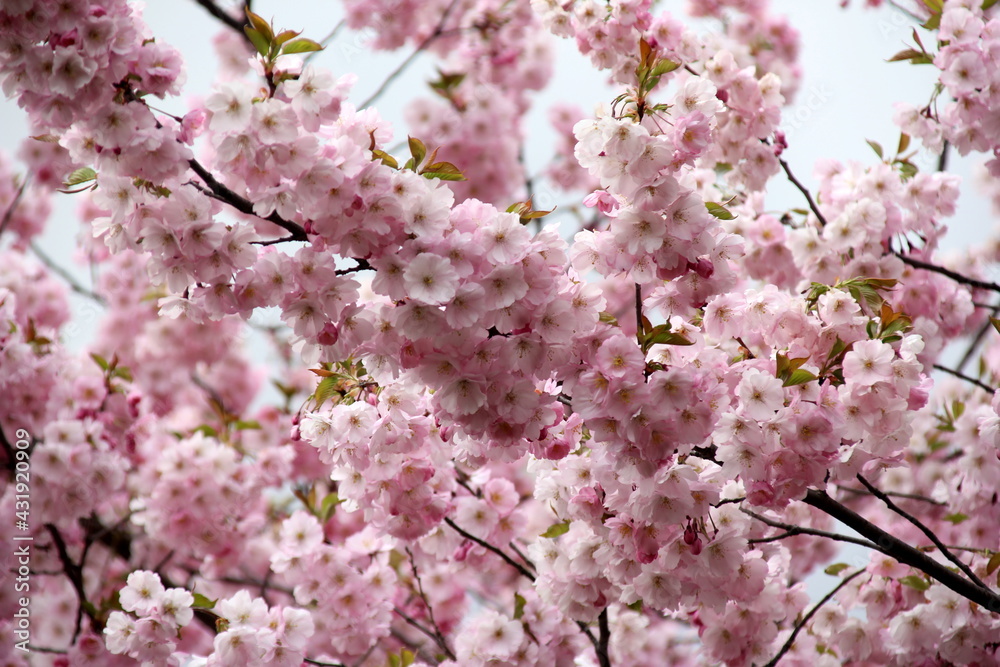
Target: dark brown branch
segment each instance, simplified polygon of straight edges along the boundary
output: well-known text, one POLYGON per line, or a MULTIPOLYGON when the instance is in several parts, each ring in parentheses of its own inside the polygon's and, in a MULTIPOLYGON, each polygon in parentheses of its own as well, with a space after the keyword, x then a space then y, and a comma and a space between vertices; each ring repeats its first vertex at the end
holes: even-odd
POLYGON ((805 615, 800 622, 796 624, 787 640, 779 651, 764 667, 775 667, 783 655, 793 646, 796 636, 822 606, 831 599, 844 587, 852 580, 865 571, 864 569, 860 569, 846 577, 832 590, 812 607, 805 615))
POLYGON ((885 494, 869 482, 860 474, 860 473, 855 476, 871 493, 884 502, 890 510, 901 516, 915 526, 940 550, 943 555, 951 561, 976 584, 985 590, 990 591, 989 587, 979 579, 977 575, 963 562, 954 555, 940 540, 935 533, 915 517, 900 508, 885 494))
POLYGON ((208 13, 228 27, 235 31, 246 39, 243 22, 239 21, 225 11, 212 0, 193 0, 199 5, 205 9, 208 13))
POLYGON ((808 203, 810 209, 816 216, 821 226, 825 227, 827 223, 826 219, 820 211, 809 190, 795 177, 786 161, 779 157, 778 161, 790 182, 804 195, 808 203))
POLYGON ((71 643, 75 644, 80 633, 84 614, 88 616, 95 631, 99 633, 103 630, 103 624, 97 617, 93 605, 87 600, 82 575, 83 563, 78 564, 74 562, 70 556, 65 542, 57 527, 52 524, 43 524, 51 536, 64 572, 75 590, 78 600, 78 606, 71 643))
POLYGON ((810 535, 859 545, 868 548, 877 549, 876 545, 867 540, 816 529, 798 526, 774 520, 741 507, 742 512, 772 527, 784 530, 785 533, 764 538, 748 539, 751 544, 775 541, 799 535, 810 535))
MULTIPOLYGON (((233 207, 238 211, 247 215, 255 215, 252 203, 234 192, 221 183, 204 167, 195 160, 189 160, 189 165, 207 186, 207 190, 191 182, 209 196, 233 207)), ((296 223, 286 220, 275 211, 266 217, 258 216, 277 225, 291 234, 283 240, 298 241, 309 241, 308 237, 304 229, 296 223)))
POLYGON ((948 161, 950 145, 946 139, 943 143, 942 150, 938 160, 937 169, 938 172, 943 172, 946 170, 948 161))
POLYGON ((353 258, 357 264, 356 266, 343 269, 337 269, 335 272, 336 275, 345 275, 361 271, 370 270, 375 270, 366 259, 353 258))
POLYGON ((986 384, 979 380, 966 375, 958 371, 939 364, 934 364, 933 368, 974 385, 975 386, 982 389, 990 394, 994 393, 995 389, 990 387, 986 384))
POLYGON ((611 667, 611 663, 609 651, 610 632, 608 621, 608 609, 604 608, 601 612, 598 618, 599 634, 596 650, 599 663, 601 667, 611 667))
POLYGON ((960 576, 943 565, 888 533, 832 498, 824 491, 810 489, 802 501, 828 514, 872 541, 880 552, 921 571, 953 591, 992 612, 1000 614, 1000 596, 992 592, 979 587, 971 581, 960 576))
POLYGON ((996 283, 980 280, 968 277, 946 268, 907 256, 897 252, 893 252, 905 263, 913 267, 938 273, 952 279, 957 282, 968 285, 975 288, 995 291, 1000 293, 1000 286, 996 283))
POLYGON ((644 332, 642 308, 643 302, 641 284, 635 283, 635 311, 637 327, 637 336, 641 346, 644 332))
POLYGON ((536 577, 523 566, 514 560, 500 549, 462 529, 449 518, 445 517, 444 522, 465 538, 476 543, 499 556, 522 575, 534 582, 536 577))
POLYGON ((307 657, 302 660, 308 664, 321 666, 326 667, 347 667, 342 663, 332 663, 315 660, 307 657))

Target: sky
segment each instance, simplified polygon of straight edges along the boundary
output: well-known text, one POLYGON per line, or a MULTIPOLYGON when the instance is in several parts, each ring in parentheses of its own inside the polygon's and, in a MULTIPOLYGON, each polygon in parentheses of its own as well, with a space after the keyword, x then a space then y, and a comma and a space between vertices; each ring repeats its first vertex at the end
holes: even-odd
MULTIPOLYGON (((911 41, 911 19, 887 5, 877 10, 863 9, 859 0, 843 10, 838 0, 772 0, 773 11, 787 14, 801 35, 801 65, 804 76, 796 102, 784 112, 783 123, 790 145, 784 156, 799 179, 815 190, 813 167, 821 157, 872 164, 877 160, 866 138, 894 148, 900 132, 892 123, 893 103, 903 101, 921 106, 928 101, 934 82, 934 68, 884 62, 911 41)), ((157 39, 180 49, 187 64, 186 100, 205 96, 210 91, 217 62, 211 46, 212 37, 223 28, 192 0, 150 0, 145 9, 145 18, 157 39)), ((559 40, 555 75, 549 88, 538 95, 528 120, 528 173, 540 171, 552 149, 546 112, 552 102, 571 101, 588 110, 611 101, 616 94, 576 51, 574 44, 559 40)), ((413 47, 389 54, 367 49, 367 36, 343 29, 331 46, 314 61, 338 75, 353 71, 359 78, 351 98, 355 102, 366 99, 413 47)), ((279 27, 305 31, 303 35, 321 41, 342 18, 340 3, 315 0, 280 1, 256 0, 255 11, 279 27)), ((943 247, 958 248, 984 238, 994 228, 988 202, 970 187, 979 159, 959 159, 953 155, 949 166, 963 177, 963 194, 943 247)), ((80 228, 73 212, 79 201, 63 194, 39 246, 58 263, 71 271, 83 284, 89 284, 87 269, 73 262, 73 241, 80 228)), ((402 112, 404 101, 427 93, 426 83, 433 74, 433 59, 422 56, 391 86, 378 105, 380 111, 396 128, 397 138, 406 138, 402 112)), ((13 154, 28 128, 17 104, 0 98, 0 150, 13 154)), ((804 208, 803 196, 786 181, 775 176, 770 185, 767 206, 773 209, 804 208)), ((809 589, 814 598, 832 586, 833 579, 820 574, 809 579, 809 589)), ((83 348, 93 333, 84 326, 74 340, 64 341, 72 347, 83 348)), ((853 565, 866 563, 860 550, 849 550, 839 558, 853 565)), ((92 311, 93 306, 75 295, 72 304, 77 317, 92 311)), ((183 114, 186 106, 175 100, 161 104, 165 111, 183 114)), ((927 156, 923 165, 933 165, 937 156, 927 156)))

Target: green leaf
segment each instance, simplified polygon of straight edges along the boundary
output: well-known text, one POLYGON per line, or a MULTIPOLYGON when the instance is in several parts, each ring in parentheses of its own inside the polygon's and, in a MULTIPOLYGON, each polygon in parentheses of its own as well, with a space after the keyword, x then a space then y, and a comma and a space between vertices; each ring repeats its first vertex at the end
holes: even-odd
POLYGON ((524 608, 526 604, 526 599, 518 593, 514 593, 514 614, 513 616, 514 620, 520 620, 523 616, 524 612, 524 608))
POLYGON ((999 334, 1000 332, 1000 318, 990 317, 990 322, 998 332, 999 334))
POLYGON ((570 527, 570 521, 566 521, 550 526, 540 537, 550 538, 554 538, 562 535, 568 532, 570 527))
POLYGON ((907 149, 910 144, 910 136, 905 133, 901 133, 897 148, 897 155, 903 153, 907 149))
POLYGON ((133 378, 132 374, 129 368, 124 366, 119 366, 112 371, 111 376, 119 378, 127 382, 132 382, 133 378))
POLYGON ((192 606, 196 608, 212 610, 215 607, 217 600, 212 600, 205 596, 199 593, 193 593, 194 600, 192 606))
POLYGON ((322 51, 324 47, 318 43, 310 39, 304 38, 300 38, 289 42, 282 47, 281 54, 292 54, 322 51))
POLYGON ((652 346, 657 344, 680 345, 687 346, 695 343, 682 334, 673 332, 668 324, 661 324, 651 329, 646 335, 643 341, 642 347, 644 351, 648 351, 652 346))
POLYGON ((919 591, 925 591, 930 588, 930 584, 922 577, 914 575, 899 578, 899 583, 915 589, 919 591))
POLYGON ((638 613, 641 613, 643 609, 643 602, 641 599, 627 605, 628 608, 638 613))
MULTIPOLYGON (((911 48, 907 48, 898 52, 888 59, 887 62, 909 61, 912 65, 929 64, 933 63, 933 59, 928 54, 911 48)), ((875 142, 868 142, 871 144, 875 142)))
POLYGON ((250 41, 261 56, 267 57, 270 49, 270 41, 266 38, 257 30, 249 26, 244 26, 244 31, 250 41))
POLYGON ((338 505, 343 503, 346 500, 341 498, 335 493, 331 493, 324 498, 321 504, 319 515, 320 520, 325 523, 332 515, 335 509, 338 505))
POLYGON ((650 72, 650 76, 659 77, 662 75, 673 71, 681 67, 680 63, 672 61, 668 59, 660 58, 653 67, 650 72))
POLYGON ((908 180, 917 174, 919 170, 917 166, 907 160, 898 160, 894 163, 898 166, 903 181, 908 180))
POLYGON ((83 167, 72 172, 68 177, 64 184, 67 187, 71 187, 95 180, 97 176, 97 172, 93 169, 89 167, 83 167))
POLYGON ((850 567, 847 563, 838 563, 828 566, 824 571, 825 573, 834 577, 850 567))
POLYGON ((711 215, 721 220, 731 220, 737 217, 733 214, 721 204, 714 202, 705 202, 706 208, 711 215))
POLYGON ((415 654, 407 649, 402 649, 400 654, 401 660, 401 667, 410 667, 415 661, 415 654))
POLYGON ((95 353, 90 354, 91 357, 103 371, 107 371, 110 366, 109 362, 101 356, 95 353))
POLYGON ((295 31, 287 30, 282 32, 275 36, 273 41, 279 45, 285 44, 285 43, 301 34, 301 32, 295 31))
POLYGON ((217 436, 217 430, 210 425, 206 424, 202 424, 193 430, 193 433, 201 433, 209 437, 213 437, 213 438, 217 436))
POLYGON ((246 11, 246 15, 251 26, 255 30, 266 39, 267 43, 274 41, 274 34, 269 24, 261 17, 248 9, 246 11))
POLYGON ((313 394, 313 399, 316 404, 316 409, 321 408, 326 401, 336 393, 338 378, 334 377, 326 377, 321 380, 313 394))
POLYGON ((969 518, 969 516, 961 513, 954 513, 945 516, 944 519, 956 525, 965 521, 969 518))
POLYGON ((992 575, 994 571, 1000 568, 1000 552, 995 552, 991 557, 987 564, 986 573, 988 575, 992 575))
POLYGON ((872 140, 866 140, 866 142, 874 151, 880 159, 884 159, 883 151, 882 147, 879 143, 872 140))
POLYGON ((236 430, 259 430, 262 428, 259 422, 255 420, 237 420, 231 426, 236 430))
POLYGON ((816 375, 806 370, 798 369, 789 374, 789 375, 783 382, 783 387, 789 387, 807 383, 817 378, 816 375))
POLYGON ((379 159, 387 166, 394 169, 398 169, 399 167, 398 163, 394 157, 379 149, 375 149, 372 151, 373 159, 379 159))
POLYGON ((426 156, 427 152, 426 148, 422 141, 416 138, 408 136, 408 143, 410 152, 413 157, 413 166, 415 167, 420 165, 426 156))
POLYGON ((436 162, 426 167, 419 173, 427 178, 432 179, 436 178, 441 180, 450 181, 463 181, 467 179, 458 167, 449 162, 436 162))
POLYGON ((998 1, 999 0, 984 0, 984 1, 981 7, 984 11, 994 6, 998 1))

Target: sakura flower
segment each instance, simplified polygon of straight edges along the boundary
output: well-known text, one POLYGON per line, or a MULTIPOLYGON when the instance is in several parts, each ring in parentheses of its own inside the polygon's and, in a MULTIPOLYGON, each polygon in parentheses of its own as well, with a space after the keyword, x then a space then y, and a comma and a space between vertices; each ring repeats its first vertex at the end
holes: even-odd
POLYGON ((409 296, 429 304, 443 304, 455 297, 459 279, 458 274, 446 258, 430 253, 422 253, 409 262, 403 272, 404 283, 409 296))
POLYGON ((126 587, 121 590, 119 597, 122 608, 126 610, 142 614, 151 612, 158 604, 165 590, 157 573, 139 570, 129 574, 126 587))
POLYGON ((847 381, 866 385, 870 385, 880 381, 888 381, 893 375, 892 362, 895 355, 893 350, 889 345, 877 340, 869 340, 855 343, 851 351, 845 355, 843 363, 844 376, 847 381))
POLYGON ((773 418, 775 411, 784 406, 784 393, 781 381, 770 374, 752 368, 741 379, 737 392, 740 400, 740 405, 749 417, 762 421, 773 418))

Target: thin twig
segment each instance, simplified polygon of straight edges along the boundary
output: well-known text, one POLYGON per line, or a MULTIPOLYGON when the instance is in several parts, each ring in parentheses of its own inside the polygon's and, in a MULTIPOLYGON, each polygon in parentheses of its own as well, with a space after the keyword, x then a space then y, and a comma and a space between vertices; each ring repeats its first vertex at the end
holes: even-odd
POLYGON ((83 563, 79 564, 75 563, 70 556, 65 542, 57 527, 52 524, 43 524, 51 536, 64 571, 75 591, 78 599, 78 606, 71 643, 75 644, 82 628, 82 620, 85 613, 90 618, 92 627, 99 633, 103 630, 103 625, 94 613, 92 604, 87 600, 82 575, 82 569, 83 563))
POLYGON ((276 211, 265 217, 259 216, 254 212, 252 203, 234 192, 215 179, 208 170, 195 160, 191 159, 188 164, 203 181, 207 185, 207 190, 193 182, 190 183, 209 196, 231 206, 240 212, 249 215, 253 215, 269 221, 291 233, 285 240, 308 241, 308 237, 304 229, 296 223, 284 219, 276 211))
POLYGON ((996 283, 980 280, 968 277, 951 270, 898 253, 894 252, 903 262, 913 267, 938 273, 958 282, 975 288, 995 291, 1000 293, 1000 286, 996 283))
POLYGON ((951 561, 976 584, 987 591, 991 590, 968 566, 954 555, 926 525, 910 514, 900 508, 885 494, 865 479, 859 472, 856 477, 870 492, 884 502, 890 510, 901 516, 920 530, 941 552, 947 558, 951 561))
POLYGON ((475 536, 461 528, 450 519, 446 517, 444 522, 465 538, 470 540, 476 543, 499 556, 522 575, 534 582, 536 577, 523 566, 514 560, 500 549, 489 543, 475 536))
MULTIPOLYGON (((945 503, 933 499, 922 495, 902 492, 882 492, 889 496, 924 502, 939 506, 945 506, 945 503)), ((838 489, 857 495, 863 495, 867 496, 872 495, 868 491, 837 484, 838 489)))
POLYGON ((976 386, 991 394, 995 393, 995 388, 991 388, 990 386, 979 380, 966 375, 958 371, 939 364, 933 364, 933 368, 953 376, 976 386))
POLYGON ((74 278, 67 270, 60 266, 35 243, 33 241, 30 245, 31 250, 42 263, 51 271, 63 279, 73 291, 89 299, 102 306, 106 305, 106 300, 101 296, 95 292, 85 287, 74 278))
POLYGON ((774 520, 741 507, 742 512, 772 527, 784 530, 785 533, 764 538, 751 539, 748 543, 765 543, 799 535, 810 535, 827 538, 832 540, 856 544, 868 548, 877 549, 875 544, 867 540, 821 530, 798 526, 774 520))
POLYGON ((25 180, 20 186, 11 203, 0 220, 0 234, 1 236, 13 217, 13 214, 21 199, 28 184, 28 179, 26 178, 25 180))
POLYGON ((373 104, 375 100, 379 98, 393 81, 400 76, 405 69, 415 60, 417 56, 427 48, 432 42, 441 36, 444 31, 444 26, 448 19, 451 13, 458 4, 458 0, 453 0, 444 11, 440 20, 432 33, 420 43, 412 53, 394 70, 388 76, 381 84, 378 89, 363 102, 359 105, 358 109, 364 109, 373 104))
POLYGON ((942 564, 890 534, 832 498, 824 491, 809 489, 802 501, 833 517, 872 541, 880 552, 921 571, 951 590, 994 613, 1000 614, 1000 596, 993 592, 985 589, 960 576, 942 564))
MULTIPOLYGON (((958 364, 955 370, 962 371, 966 365, 971 359, 973 355, 993 325, 989 318, 977 332, 970 343, 958 364)), ((997 313, 997 307, 992 307, 993 315, 995 317, 997 313)))
MULTIPOLYGON (((336 37, 338 33, 346 24, 346 19, 341 19, 335 26, 328 35, 319 42, 324 48, 330 44, 336 37)), ((314 51, 307 54, 303 60, 304 64, 308 64, 311 60, 321 53, 321 51, 314 51)))
POLYGON ((827 223, 826 219, 820 211, 809 190, 795 177, 786 161, 778 157, 778 161, 790 182, 804 195, 808 203, 810 209, 816 216, 821 226, 825 227, 827 223))
POLYGON ((302 659, 304 662, 312 665, 316 665, 326 667, 347 667, 342 663, 334 663, 324 662, 306 657, 302 659))
POLYGON ((422 586, 422 582, 418 572, 414 557, 409 547, 405 547, 405 551, 409 558, 412 573, 417 584, 418 593, 426 608, 428 613, 428 618, 433 629, 433 633, 432 637, 450 659, 455 660, 457 659, 448 644, 434 617, 432 605, 426 595, 422 586))
POLYGON ((775 667, 781 658, 792 646, 797 635, 804 626, 808 623, 818 610, 852 580, 865 571, 865 569, 859 569, 846 577, 832 590, 812 607, 795 626, 785 643, 779 651, 764 667, 775 667))

